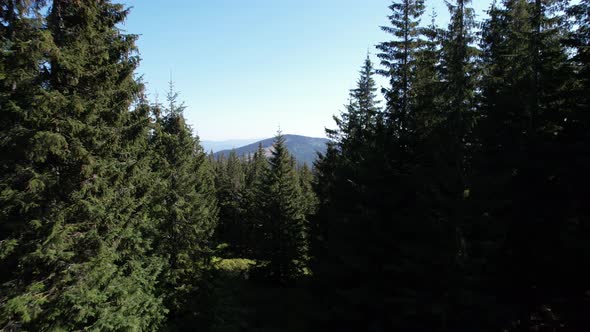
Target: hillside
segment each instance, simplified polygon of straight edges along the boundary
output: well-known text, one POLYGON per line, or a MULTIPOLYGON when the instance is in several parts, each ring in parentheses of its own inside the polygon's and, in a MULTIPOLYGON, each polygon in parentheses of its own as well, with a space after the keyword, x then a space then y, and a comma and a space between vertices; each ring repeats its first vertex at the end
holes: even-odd
MULTIPOLYGON (((329 140, 325 138, 317 138, 298 135, 284 135, 286 145, 290 153, 296 158, 297 162, 301 164, 305 163, 311 166, 316 159, 318 152, 324 153, 326 150, 326 144, 329 140)), ((251 154, 257 151, 259 144, 261 144, 269 156, 270 154, 274 138, 269 138, 257 142, 234 149, 239 156, 243 156, 251 154)), ((217 157, 222 154, 226 156, 233 150, 230 149, 226 149, 213 154, 217 157)))
POLYGON ((225 150, 241 147, 246 145, 251 144, 260 140, 260 138, 255 139, 240 139, 220 141, 214 141, 206 140, 200 141, 201 146, 202 146, 204 151, 208 153, 211 152, 215 153, 220 151, 225 150))

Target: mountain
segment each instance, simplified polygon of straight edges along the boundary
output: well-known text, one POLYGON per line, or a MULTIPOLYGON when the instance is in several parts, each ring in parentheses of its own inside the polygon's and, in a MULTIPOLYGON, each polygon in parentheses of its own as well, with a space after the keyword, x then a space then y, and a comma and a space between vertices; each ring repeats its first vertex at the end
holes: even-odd
MULTIPOLYGON (((286 147, 295 158, 299 164, 307 163, 310 167, 317 158, 317 152, 325 153, 327 147, 326 145, 329 140, 325 138, 318 138, 295 135, 284 135, 286 147)), ((274 138, 269 138, 257 142, 234 149, 239 156, 246 156, 255 153, 257 150, 260 143, 269 155, 271 150, 274 138)), ((218 152, 214 154, 216 158, 222 154, 227 157, 232 150, 230 149, 218 151, 218 152)))
POLYGON ((256 142, 260 140, 260 138, 256 138, 254 139, 239 139, 219 141, 207 141, 209 140, 200 141, 201 146, 202 146, 204 151, 208 153, 212 151, 213 153, 224 150, 232 149, 250 144, 256 142))

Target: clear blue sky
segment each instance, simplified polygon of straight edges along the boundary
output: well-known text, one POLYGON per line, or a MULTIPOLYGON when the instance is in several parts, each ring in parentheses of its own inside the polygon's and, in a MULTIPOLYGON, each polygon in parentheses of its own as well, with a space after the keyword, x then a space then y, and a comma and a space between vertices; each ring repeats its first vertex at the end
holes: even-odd
MULTIPOLYGON (((354 87, 358 70, 368 50, 373 54, 375 44, 388 39, 387 35, 380 31, 379 26, 387 24, 388 6, 391 0, 248 0, 121 0, 133 8, 123 30, 141 35, 138 43, 142 60, 138 73, 144 77, 152 99, 157 94, 162 101, 165 96, 170 74, 187 107, 185 114, 196 133, 204 140, 216 140, 271 137, 280 126, 284 133, 323 137, 325 127, 333 127, 332 115, 339 113, 347 99, 349 89, 354 87)), ((429 14, 434 7, 439 14, 440 24, 445 25, 448 15, 443 0, 428 0, 429 14)), ((475 0, 474 5, 479 13, 490 5, 491 0, 475 0)))

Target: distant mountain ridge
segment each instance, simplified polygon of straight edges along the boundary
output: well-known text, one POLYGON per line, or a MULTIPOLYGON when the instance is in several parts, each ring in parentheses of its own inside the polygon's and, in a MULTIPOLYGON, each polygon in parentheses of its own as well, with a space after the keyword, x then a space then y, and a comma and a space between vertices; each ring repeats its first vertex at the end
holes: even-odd
MULTIPOLYGON (((317 158, 317 152, 325 153, 327 148, 328 139, 303 136, 299 135, 283 135, 285 139, 285 144, 290 153, 293 155, 299 164, 307 163, 310 167, 317 158)), ((269 157, 274 139, 275 138, 268 138, 257 142, 234 149, 238 156, 247 156, 255 153, 258 149, 260 143, 269 157)), ((221 155, 228 156, 232 149, 227 149, 214 153, 215 158, 221 155)))
POLYGON ((261 140, 261 138, 254 138, 252 139, 236 139, 219 141, 205 140, 200 141, 200 143, 206 153, 210 153, 211 152, 215 153, 219 151, 231 149, 241 147, 261 140))

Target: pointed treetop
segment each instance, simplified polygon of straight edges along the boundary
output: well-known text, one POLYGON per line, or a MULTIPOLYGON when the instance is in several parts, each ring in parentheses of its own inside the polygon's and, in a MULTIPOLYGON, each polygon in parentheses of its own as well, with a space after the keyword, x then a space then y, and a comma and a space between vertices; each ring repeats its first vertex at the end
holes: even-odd
POLYGON ((174 114, 178 115, 183 113, 183 112, 186 108, 184 102, 178 103, 179 95, 175 88, 174 83, 171 79, 169 82, 169 90, 168 90, 166 98, 168 103, 168 108, 166 111, 170 114, 174 114))

